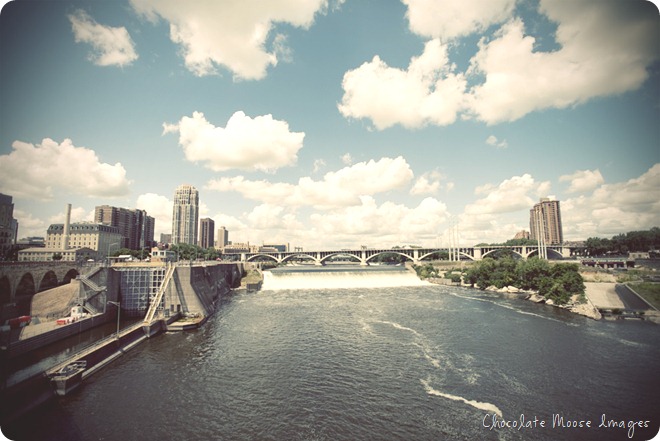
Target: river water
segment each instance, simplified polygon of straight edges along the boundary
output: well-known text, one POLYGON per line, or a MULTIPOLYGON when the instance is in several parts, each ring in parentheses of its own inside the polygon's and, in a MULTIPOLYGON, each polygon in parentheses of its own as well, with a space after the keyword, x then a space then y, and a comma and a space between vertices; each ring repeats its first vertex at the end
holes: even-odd
POLYGON ((268 276, 263 291, 230 296, 204 326, 193 332, 165 334, 149 340, 87 380, 78 392, 50 404, 3 432, 17 440, 472 440, 651 439, 660 425, 660 328, 656 325, 640 321, 598 322, 551 307, 474 290, 425 284, 399 273, 377 270, 366 274, 374 282, 394 277, 379 288, 331 288, 339 278, 365 279, 365 273, 306 274, 286 272, 268 276), (308 289, 287 289, 286 278, 298 287, 301 276, 310 280, 308 289))

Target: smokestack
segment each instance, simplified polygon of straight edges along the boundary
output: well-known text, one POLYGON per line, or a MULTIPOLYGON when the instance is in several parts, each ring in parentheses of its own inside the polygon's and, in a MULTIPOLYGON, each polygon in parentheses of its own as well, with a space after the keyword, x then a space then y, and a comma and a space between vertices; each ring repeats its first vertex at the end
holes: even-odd
POLYGON ((70 224, 71 208, 71 204, 67 204, 66 215, 62 240, 62 250, 67 250, 69 247, 69 234, 70 224))

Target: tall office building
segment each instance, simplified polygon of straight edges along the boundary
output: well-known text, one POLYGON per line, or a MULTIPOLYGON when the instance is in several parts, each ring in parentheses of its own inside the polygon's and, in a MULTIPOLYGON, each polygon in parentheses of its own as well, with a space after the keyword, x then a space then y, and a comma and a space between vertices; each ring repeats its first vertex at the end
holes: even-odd
POLYGON ((120 208, 105 205, 95 207, 95 211, 94 222, 118 228, 123 237, 121 247, 135 250, 142 249, 153 246, 154 240, 155 219, 147 214, 146 210, 120 208))
POLYGON ((217 243, 216 247, 219 249, 223 249, 225 246, 229 244, 228 235, 228 230, 223 226, 222 226, 218 229, 217 236, 217 243))
POLYGON ((11 250, 17 239, 18 222, 13 217, 13 213, 14 205, 12 201, 12 196, 7 195, 0 193, 0 261, 4 258, 7 253, 11 250))
POLYGON ((209 218, 205 218, 200 220, 200 245, 203 249, 210 248, 214 246, 214 221, 209 218))
POLYGON ((530 211, 530 238, 534 240, 540 240, 546 245, 559 245, 563 243, 563 233, 560 208, 560 202, 556 200, 551 200, 548 198, 542 198, 530 211))
POLYGON ((190 185, 181 185, 176 190, 174 196, 172 227, 172 244, 186 243, 196 246, 198 234, 199 196, 197 189, 190 185))

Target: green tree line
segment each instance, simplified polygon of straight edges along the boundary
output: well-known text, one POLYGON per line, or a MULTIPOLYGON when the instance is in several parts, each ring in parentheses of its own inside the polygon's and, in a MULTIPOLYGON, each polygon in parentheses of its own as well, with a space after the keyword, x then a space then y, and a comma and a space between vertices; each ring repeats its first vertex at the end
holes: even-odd
POLYGON ((585 243, 587 249, 587 253, 592 256, 596 256, 610 254, 626 254, 630 252, 645 252, 660 249, 660 227, 654 227, 649 230, 637 231, 632 231, 627 233, 614 236, 610 239, 594 237, 588 238, 585 243))
MULTIPOLYGON (((221 257, 222 253, 214 248, 205 248, 195 245, 180 243, 182 244, 172 245, 168 250, 175 252, 180 261, 187 260, 214 260, 221 257)), ((125 255, 129 255, 137 259, 144 259, 150 256, 150 249, 138 250, 133 250, 126 248, 122 248, 111 254, 114 256, 125 255)))
POLYGON ((582 295, 585 291, 585 286, 577 264, 551 264, 544 260, 536 258, 531 258, 527 260, 517 260, 506 258, 498 260, 487 258, 474 264, 468 271, 464 279, 466 283, 484 290, 491 285, 500 288, 507 286, 514 286, 520 289, 537 291, 541 295, 552 300, 557 304, 566 304, 573 295, 582 295))

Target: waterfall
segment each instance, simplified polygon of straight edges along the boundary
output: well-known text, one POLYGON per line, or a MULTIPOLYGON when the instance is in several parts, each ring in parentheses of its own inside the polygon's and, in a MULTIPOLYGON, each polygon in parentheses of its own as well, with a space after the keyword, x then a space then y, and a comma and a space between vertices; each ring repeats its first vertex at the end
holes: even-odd
POLYGON ((379 288, 403 286, 413 286, 426 285, 427 283, 419 279, 414 271, 401 266, 392 266, 388 265, 363 267, 352 265, 329 265, 322 267, 306 267, 302 266, 278 268, 264 272, 264 282, 261 290, 333 289, 352 288, 379 288))

